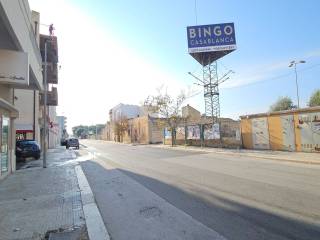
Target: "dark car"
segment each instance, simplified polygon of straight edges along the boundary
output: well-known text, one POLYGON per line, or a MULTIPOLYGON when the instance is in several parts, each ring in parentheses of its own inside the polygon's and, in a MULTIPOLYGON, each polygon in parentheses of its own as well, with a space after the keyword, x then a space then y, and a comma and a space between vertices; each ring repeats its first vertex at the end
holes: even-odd
POLYGON ((71 147, 75 147, 73 148, 79 149, 79 140, 76 138, 69 138, 68 140, 67 138, 66 147, 68 149, 71 147))
POLYGON ((41 150, 39 144, 34 140, 20 140, 16 142, 16 155, 17 159, 21 159, 24 160, 29 157, 33 157, 34 159, 38 159, 40 158, 41 150))
POLYGON ((60 144, 62 146, 66 146, 67 142, 67 139, 63 139, 65 138, 61 139, 60 144))

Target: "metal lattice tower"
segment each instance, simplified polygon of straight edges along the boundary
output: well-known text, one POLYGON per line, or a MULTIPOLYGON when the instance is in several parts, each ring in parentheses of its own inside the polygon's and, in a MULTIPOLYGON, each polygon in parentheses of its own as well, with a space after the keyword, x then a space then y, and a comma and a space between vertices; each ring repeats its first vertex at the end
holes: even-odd
POLYGON ((203 79, 204 89, 205 111, 205 115, 211 117, 212 117, 213 123, 213 124, 218 123, 219 123, 220 113, 219 91, 218 75, 217 68, 217 62, 215 61, 205 66, 203 66, 203 79))

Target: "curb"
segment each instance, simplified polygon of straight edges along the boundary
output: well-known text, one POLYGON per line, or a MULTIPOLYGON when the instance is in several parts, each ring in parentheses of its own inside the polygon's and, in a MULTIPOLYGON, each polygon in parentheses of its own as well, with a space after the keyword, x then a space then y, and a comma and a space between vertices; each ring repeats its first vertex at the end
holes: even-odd
MULTIPOLYGON (((162 148, 174 150, 198 151, 200 151, 208 153, 223 154, 233 156, 238 156, 240 155, 244 157, 258 158, 263 159, 274 161, 284 162, 288 162, 302 164, 316 165, 320 165, 320 161, 305 160, 303 161, 295 159, 289 159, 273 156, 275 157, 269 156, 264 156, 258 155, 253 153, 252 155, 247 153, 239 152, 239 153, 220 151, 213 151, 210 149, 198 148, 200 149, 191 148, 184 146, 175 145, 174 147, 169 146, 161 144, 159 145, 146 144, 145 146, 147 146, 155 148, 162 148)), ((125 143, 121 143, 110 141, 106 141, 106 142, 114 144, 120 144, 130 146, 136 146, 134 145, 125 143)), ((86 145, 81 144, 84 146, 86 145)))
POLYGON ((222 154, 234 156, 250 157, 255 158, 259 158, 274 161, 287 162, 305 164, 316 165, 320 165, 320 161, 305 160, 301 161, 302 160, 291 159, 279 158, 275 156, 274 157, 268 156, 262 156, 254 154, 250 155, 252 154, 243 153, 239 152, 240 153, 227 152, 211 151, 207 149, 200 149, 202 148, 197 149, 185 147, 178 146, 172 147, 174 148, 167 146, 154 146, 150 145, 151 147, 158 148, 163 148, 177 150, 198 151, 200 151, 208 153, 222 154))
POLYGON ((95 201, 91 188, 83 171, 81 166, 77 165, 75 168, 76 173, 81 194, 81 197, 85 219, 86 224, 89 237, 90 240, 110 240, 110 237, 95 201))

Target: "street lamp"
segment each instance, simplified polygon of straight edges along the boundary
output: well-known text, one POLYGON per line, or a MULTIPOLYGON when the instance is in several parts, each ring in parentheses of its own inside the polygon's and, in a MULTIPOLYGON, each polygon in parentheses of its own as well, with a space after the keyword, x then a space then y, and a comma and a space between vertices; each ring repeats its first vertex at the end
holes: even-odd
POLYGON ((289 67, 294 67, 295 73, 296 89, 297 98, 298 106, 297 105, 298 109, 300 108, 299 93, 298 83, 297 72, 296 68, 297 64, 304 63, 305 63, 307 62, 303 60, 297 61, 293 60, 295 61, 291 61, 289 67))

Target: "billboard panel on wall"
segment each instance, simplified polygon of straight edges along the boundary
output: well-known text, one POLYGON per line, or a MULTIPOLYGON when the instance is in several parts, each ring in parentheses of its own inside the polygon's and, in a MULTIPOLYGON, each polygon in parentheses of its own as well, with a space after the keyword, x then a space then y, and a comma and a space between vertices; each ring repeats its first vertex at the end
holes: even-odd
POLYGON ((193 125, 195 126, 188 126, 187 129, 187 135, 188 139, 200 139, 200 127, 197 125, 193 125))
POLYGON ((187 27, 188 49, 189 53, 201 64, 205 66, 231 52, 236 49, 236 41, 235 34, 234 23, 223 23, 219 24, 203 25, 195 26, 191 26, 187 27))
POLYGON ((180 140, 184 140, 185 138, 185 127, 177 127, 176 130, 176 139, 180 140))
POLYGON ((219 124, 211 124, 207 125, 204 125, 204 139, 208 140, 211 139, 220 139, 220 135, 219 124))
POLYGON ((313 151, 320 152, 320 112, 313 112, 315 113, 311 113, 299 114, 299 127, 301 134, 301 147, 302 151, 307 151, 305 152, 313 151))

